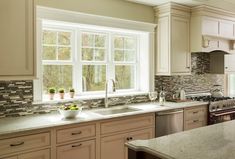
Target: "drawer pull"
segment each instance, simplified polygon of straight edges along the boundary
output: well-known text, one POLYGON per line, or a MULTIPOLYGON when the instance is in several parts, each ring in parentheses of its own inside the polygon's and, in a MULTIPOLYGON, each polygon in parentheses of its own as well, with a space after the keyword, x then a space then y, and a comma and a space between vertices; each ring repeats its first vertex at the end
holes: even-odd
POLYGON ((197 114, 199 112, 197 111, 195 112, 193 112, 193 114, 197 114))
POLYGON ((72 145, 73 148, 76 147, 82 146, 81 142, 80 144, 76 145, 72 145))
POLYGON ((127 140, 128 141, 134 139, 131 137, 127 137, 126 141, 127 140))
POLYGON ((71 133, 71 135, 77 135, 82 134, 82 131, 77 131, 79 132, 71 133))
POLYGON ((11 147, 23 145, 25 143, 23 142, 19 142, 21 143, 11 144, 10 145, 11 147))
POLYGON ((199 120, 195 120, 193 121, 194 123, 199 122, 199 120))

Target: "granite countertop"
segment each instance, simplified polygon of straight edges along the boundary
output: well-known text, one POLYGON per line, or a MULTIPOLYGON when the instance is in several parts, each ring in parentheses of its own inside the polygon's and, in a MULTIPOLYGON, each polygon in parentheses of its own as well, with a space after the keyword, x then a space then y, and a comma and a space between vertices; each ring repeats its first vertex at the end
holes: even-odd
POLYGON ((98 110, 87 110, 82 112, 77 118, 73 119, 63 119, 61 115, 56 111, 48 114, 38 114, 19 117, 9 117, 0 119, 0 135, 4 135, 14 133, 26 131, 30 130, 34 130, 44 128, 51 128, 51 127, 67 125, 71 124, 88 122, 114 118, 141 114, 155 112, 179 108, 183 108, 187 107, 203 105, 209 103, 203 102, 192 102, 174 103, 170 102, 166 102, 164 106, 159 106, 159 103, 143 103, 135 104, 120 106, 116 106, 111 108, 107 108, 99 109, 100 110, 127 107, 131 107, 136 108, 141 110, 126 113, 111 115, 100 115, 94 112, 98 110))
POLYGON ((235 159, 235 121, 229 121, 223 123, 217 124, 188 131, 178 133, 149 140, 140 140, 132 141, 126 144, 130 148, 136 151, 143 151, 164 159, 235 159))

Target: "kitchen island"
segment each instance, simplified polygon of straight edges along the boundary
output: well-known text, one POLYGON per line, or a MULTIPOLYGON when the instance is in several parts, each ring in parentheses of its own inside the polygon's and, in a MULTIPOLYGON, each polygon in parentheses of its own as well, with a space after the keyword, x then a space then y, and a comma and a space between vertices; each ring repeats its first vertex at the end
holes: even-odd
POLYGON ((178 133, 153 139, 147 140, 140 140, 132 141, 125 144, 129 148, 128 153, 129 159, 235 159, 235 120, 209 126, 188 131, 178 133))

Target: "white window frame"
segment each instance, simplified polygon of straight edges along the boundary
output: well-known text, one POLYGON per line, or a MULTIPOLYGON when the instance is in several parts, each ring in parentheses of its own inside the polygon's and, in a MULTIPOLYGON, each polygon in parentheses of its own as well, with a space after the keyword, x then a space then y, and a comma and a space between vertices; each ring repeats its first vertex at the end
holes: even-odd
MULTIPOLYGON (((155 35, 155 30, 156 24, 141 22, 126 20, 115 18, 100 16, 81 13, 50 8, 38 6, 37 7, 37 51, 38 52, 37 57, 38 61, 37 66, 37 73, 38 77, 42 76, 41 70, 42 66, 40 62, 42 58, 40 54, 41 50, 40 51, 41 46, 40 42, 41 38, 41 32, 42 20, 65 21, 63 22, 68 23, 81 24, 82 27, 83 24, 92 26, 91 27, 95 26, 97 28, 115 28, 120 31, 137 33, 135 32, 141 33, 141 37, 138 42, 140 47, 138 48, 140 53, 138 58, 141 59, 139 67, 140 72, 136 76, 139 80, 138 82, 142 84, 139 89, 139 93, 137 92, 130 92, 128 89, 128 92, 114 95, 112 96, 126 95, 130 94, 130 95, 146 93, 154 89, 154 51, 155 41, 154 43, 155 35)), ((42 92, 40 92, 42 86, 40 77, 38 80, 34 80, 34 102, 36 103, 42 101, 42 92)), ((88 98, 88 99, 104 97, 104 95, 100 96, 84 96, 79 99, 84 99, 88 98)), ((80 34, 75 30, 75 36, 78 36, 80 34)), ((75 47, 74 52, 79 51, 75 47)), ((75 41, 75 43, 79 44, 79 41, 75 41)), ((110 46, 109 51, 112 49, 110 46)), ((80 82, 76 82, 77 84, 80 82)), ((73 55, 76 56, 77 54, 73 55)), ((73 27, 73 25, 70 26, 73 27)))

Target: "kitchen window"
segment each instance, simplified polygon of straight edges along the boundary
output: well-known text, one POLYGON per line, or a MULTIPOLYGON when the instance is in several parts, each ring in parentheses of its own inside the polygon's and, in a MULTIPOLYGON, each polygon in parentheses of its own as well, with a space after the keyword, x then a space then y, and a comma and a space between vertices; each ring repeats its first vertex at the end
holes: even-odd
POLYGON ((60 24, 59 22, 53 23, 43 22, 41 33, 41 59, 40 63, 42 64, 40 81, 42 86, 42 100, 48 100, 48 89, 54 87, 58 91, 59 88, 64 88, 66 93, 71 88, 75 88, 76 94, 81 95, 103 94, 105 87, 105 82, 110 79, 114 79, 117 83, 117 92, 136 92, 141 91, 140 80, 140 68, 141 64, 139 59, 140 57, 140 47, 141 34, 134 32, 123 31, 112 29, 99 29, 90 27, 70 25, 60 24))
POLYGON ((235 97, 235 74, 228 74, 228 95, 231 97, 235 97))

